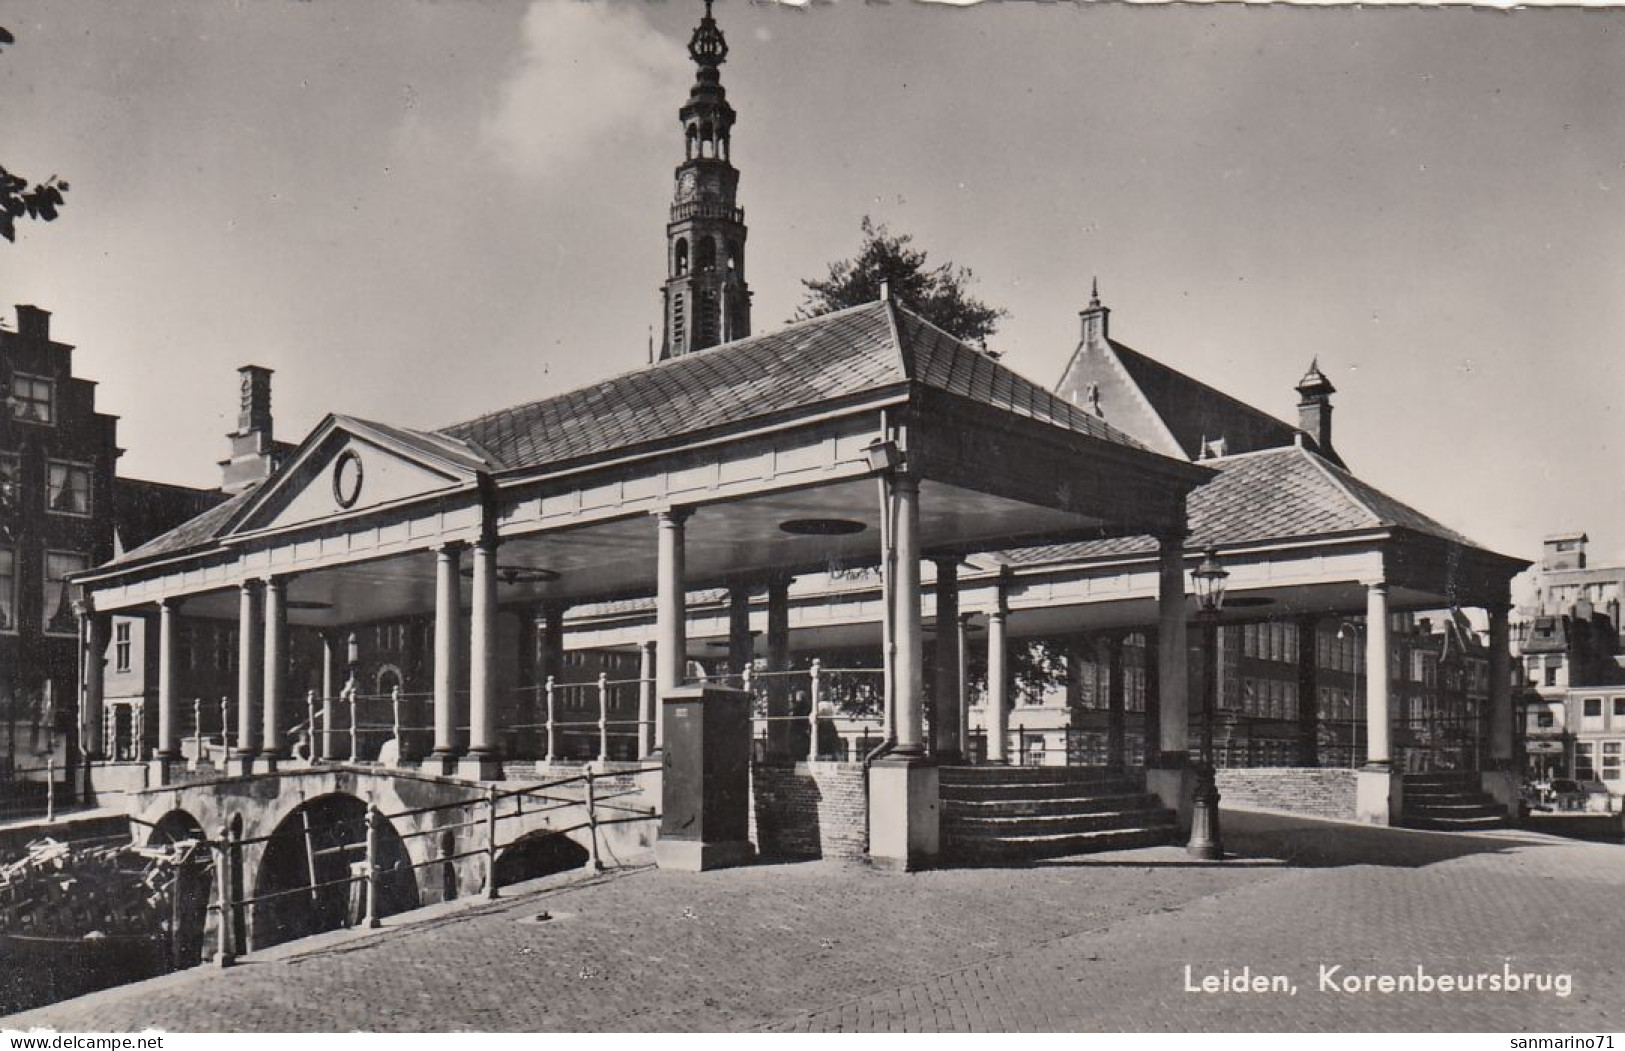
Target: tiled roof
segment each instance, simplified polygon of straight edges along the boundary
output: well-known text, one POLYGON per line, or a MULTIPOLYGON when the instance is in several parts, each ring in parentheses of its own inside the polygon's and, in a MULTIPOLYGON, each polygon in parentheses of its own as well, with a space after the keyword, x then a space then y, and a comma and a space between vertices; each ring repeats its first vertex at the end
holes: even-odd
POLYGON ((562 463, 614 450, 630 450, 675 437, 696 434, 876 390, 914 378, 928 386, 1108 441, 1138 447, 1139 443, 898 307, 895 335, 887 303, 874 303, 797 323, 776 332, 690 354, 570 392, 441 428, 443 434, 472 442, 508 470, 562 463))
MULTIPOLYGON (((752 421, 876 392, 911 381, 1111 443, 1142 449, 1140 443, 916 317, 906 307, 877 302, 793 324, 776 332, 676 358, 579 389, 425 433, 364 421, 354 421, 421 451, 490 469, 511 470, 562 464, 612 452, 627 452, 676 438, 693 437, 752 421)), ((120 558, 121 563, 184 550, 213 539, 242 504, 241 496, 120 558)))
POLYGON ((114 484, 114 524, 119 545, 125 550, 135 549, 227 499, 227 495, 219 490, 208 490, 136 479, 116 478, 114 484))
POLYGON ((1110 345, 1125 369, 1189 458, 1201 457, 1203 440, 1225 439, 1228 452, 1232 454, 1291 445, 1298 431, 1295 427, 1113 340, 1110 345))
MULTIPOLYGON (((1190 533, 1186 547, 1222 546, 1387 528, 1402 528, 1473 548, 1470 540, 1360 480, 1308 449, 1295 446, 1202 461, 1204 465, 1218 470, 1216 478, 1192 491, 1187 506, 1190 533)), ((1131 536, 1020 549, 1004 553, 1012 563, 1026 565, 1069 561, 1078 559, 1151 554, 1157 549, 1153 537, 1131 536)))

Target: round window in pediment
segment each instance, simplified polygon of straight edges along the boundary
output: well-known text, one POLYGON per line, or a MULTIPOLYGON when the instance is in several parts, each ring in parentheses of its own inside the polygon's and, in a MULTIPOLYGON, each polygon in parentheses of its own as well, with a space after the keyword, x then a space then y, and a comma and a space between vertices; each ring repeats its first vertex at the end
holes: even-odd
POLYGON ((352 449, 346 449, 337 458, 334 464, 332 476, 332 488, 335 501, 341 508, 348 509, 354 506, 360 495, 363 482, 363 465, 360 456, 352 449))

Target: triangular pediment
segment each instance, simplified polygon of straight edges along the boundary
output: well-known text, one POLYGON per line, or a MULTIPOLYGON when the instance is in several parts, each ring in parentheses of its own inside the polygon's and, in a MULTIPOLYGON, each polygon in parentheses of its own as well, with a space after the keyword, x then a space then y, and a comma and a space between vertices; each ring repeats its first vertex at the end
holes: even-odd
POLYGON ((249 500, 230 529, 231 534, 276 530, 401 503, 472 484, 485 463, 474 447, 437 434, 405 430, 343 417, 329 417, 307 438, 284 465, 249 500))

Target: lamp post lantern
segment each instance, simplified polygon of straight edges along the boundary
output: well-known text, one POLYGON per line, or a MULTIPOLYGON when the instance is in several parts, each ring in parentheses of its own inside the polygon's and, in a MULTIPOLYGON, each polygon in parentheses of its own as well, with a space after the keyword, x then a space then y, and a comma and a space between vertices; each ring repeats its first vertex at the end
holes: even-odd
POLYGON ((1193 795, 1192 828, 1187 850, 1190 856, 1204 860, 1222 860, 1224 853, 1220 828, 1219 801, 1213 757, 1213 715, 1218 695, 1217 648, 1218 616, 1224 601, 1225 582, 1229 574, 1220 563, 1215 550, 1210 547, 1205 553, 1202 563, 1191 573, 1203 626, 1204 666, 1204 688, 1201 729, 1201 755, 1196 771, 1196 783, 1193 795))

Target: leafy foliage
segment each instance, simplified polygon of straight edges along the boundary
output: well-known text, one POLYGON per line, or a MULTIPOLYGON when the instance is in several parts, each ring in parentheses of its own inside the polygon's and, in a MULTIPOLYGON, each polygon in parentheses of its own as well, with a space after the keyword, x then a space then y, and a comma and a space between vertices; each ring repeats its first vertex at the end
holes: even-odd
MULTIPOLYGON (((31 184, 28 179, 10 172, 4 166, 0 166, 0 234, 9 242, 15 242, 16 221, 24 217, 48 222, 55 219, 63 202, 63 194, 69 190, 69 184, 54 174, 42 182, 31 184)), ((0 26, 0 48, 13 43, 16 38, 7 30, 0 26)))
POLYGON ((825 280, 802 280, 807 294, 795 317, 799 320, 879 300, 882 281, 887 284, 889 293, 907 303, 914 311, 953 336, 973 345, 980 345, 996 331, 999 320, 1007 316, 1007 311, 989 306, 967 292, 974 278, 971 269, 950 263, 929 267, 926 252, 913 247, 911 235, 894 235, 867 216, 862 221, 863 242, 856 257, 830 264, 825 280))

